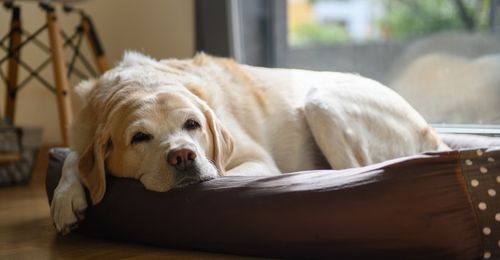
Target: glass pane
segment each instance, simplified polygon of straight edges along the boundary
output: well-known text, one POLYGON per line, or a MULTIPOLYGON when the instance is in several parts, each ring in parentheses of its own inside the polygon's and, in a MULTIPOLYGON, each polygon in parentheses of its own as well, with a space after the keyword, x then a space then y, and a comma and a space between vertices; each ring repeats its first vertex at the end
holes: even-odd
POLYGON ((289 67, 357 73, 377 80, 394 89, 403 96, 431 123, 462 124, 500 124, 500 22, 497 18, 500 7, 496 0, 288 0, 288 40, 289 52, 286 65, 289 67))

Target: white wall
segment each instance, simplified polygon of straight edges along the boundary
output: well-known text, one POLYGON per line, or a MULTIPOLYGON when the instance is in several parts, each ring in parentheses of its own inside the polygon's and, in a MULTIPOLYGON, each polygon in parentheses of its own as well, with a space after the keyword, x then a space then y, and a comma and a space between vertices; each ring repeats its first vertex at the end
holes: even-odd
MULTIPOLYGON (((194 52, 194 5, 192 0, 89 0, 77 5, 91 15, 106 52, 110 65, 118 61, 125 50, 133 49, 141 51, 158 58, 166 58, 170 57, 183 58, 192 56, 194 52)), ((45 144, 57 144, 61 142, 56 102, 53 94, 36 81, 33 81, 19 92, 17 100, 16 124, 24 126, 42 126, 44 131, 43 139, 45 144)), ((44 23, 45 15, 38 7, 37 2, 21 2, 23 27, 30 31, 34 31, 44 23)), ((49 56, 32 45, 22 49, 23 60, 35 67, 49 56)), ((60 26, 68 32, 72 32, 79 20, 78 16, 74 15, 69 16, 60 12, 60 26)), ((0 36, 7 33, 11 14, 1 7, 0 12, 0 36)), ((2 117, 5 109, 5 92, 6 86, 1 82, 0 87, 0 110, 2 117)), ((52 81, 52 69, 50 65, 41 73, 52 81)), ((20 81, 28 74, 21 68, 20 81)), ((78 78, 72 77, 70 82, 72 86, 78 82, 78 78)), ((46 32, 42 34, 40 40, 47 42, 46 32)), ((85 53, 88 53, 88 47, 84 41, 85 53)), ((4 57, 5 53, 0 50, 0 57, 4 57)), ((80 63, 77 68, 84 69, 80 63)), ((6 63, 2 68, 6 72, 6 63)), ((67 56, 68 61, 70 52, 66 52, 67 56)), ((61 6, 57 6, 59 11, 61 6)))

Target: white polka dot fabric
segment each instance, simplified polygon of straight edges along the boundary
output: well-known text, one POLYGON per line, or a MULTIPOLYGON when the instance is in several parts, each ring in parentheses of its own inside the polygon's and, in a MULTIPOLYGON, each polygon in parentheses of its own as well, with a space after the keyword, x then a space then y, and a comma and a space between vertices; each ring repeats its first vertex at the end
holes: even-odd
POLYGON ((462 151, 461 160, 462 158, 462 169, 472 205, 476 215, 482 238, 484 248, 483 259, 500 259, 500 195, 497 193, 500 192, 500 154, 498 150, 494 151, 489 151, 485 149, 478 149, 476 150, 462 151))

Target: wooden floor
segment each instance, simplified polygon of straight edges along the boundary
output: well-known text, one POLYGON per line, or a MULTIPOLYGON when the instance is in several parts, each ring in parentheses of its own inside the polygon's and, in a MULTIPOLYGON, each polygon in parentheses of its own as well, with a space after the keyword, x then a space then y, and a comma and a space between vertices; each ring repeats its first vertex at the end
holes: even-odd
POLYGON ((44 178, 47 165, 47 148, 40 152, 35 171, 29 184, 15 187, 0 187, 0 259, 90 259, 163 259, 167 258, 176 259, 234 259, 239 257, 228 255, 222 255, 200 252, 180 251, 140 245, 120 243, 81 236, 73 234, 62 236, 57 235, 51 221, 48 204, 44 188, 44 178))

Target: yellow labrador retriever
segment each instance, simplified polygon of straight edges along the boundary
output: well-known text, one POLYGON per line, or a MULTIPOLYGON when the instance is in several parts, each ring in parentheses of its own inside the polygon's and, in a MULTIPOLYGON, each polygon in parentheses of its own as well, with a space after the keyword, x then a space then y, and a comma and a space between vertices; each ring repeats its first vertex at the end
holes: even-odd
POLYGON ((201 54, 187 60, 168 59, 159 61, 134 52, 127 54, 118 66, 95 81, 82 82, 76 89, 85 103, 72 126, 72 151, 64 163, 63 173, 51 204, 51 212, 57 231, 67 234, 83 216, 87 203, 84 193, 84 187, 89 190, 93 204, 99 203, 105 194, 105 174, 138 179, 147 189, 160 192, 226 175, 274 175, 295 171, 331 168, 340 169, 367 165, 398 157, 446 147, 424 120, 409 104, 393 91, 372 80, 349 74, 286 69, 272 69, 240 65, 229 59, 216 58, 201 54))

